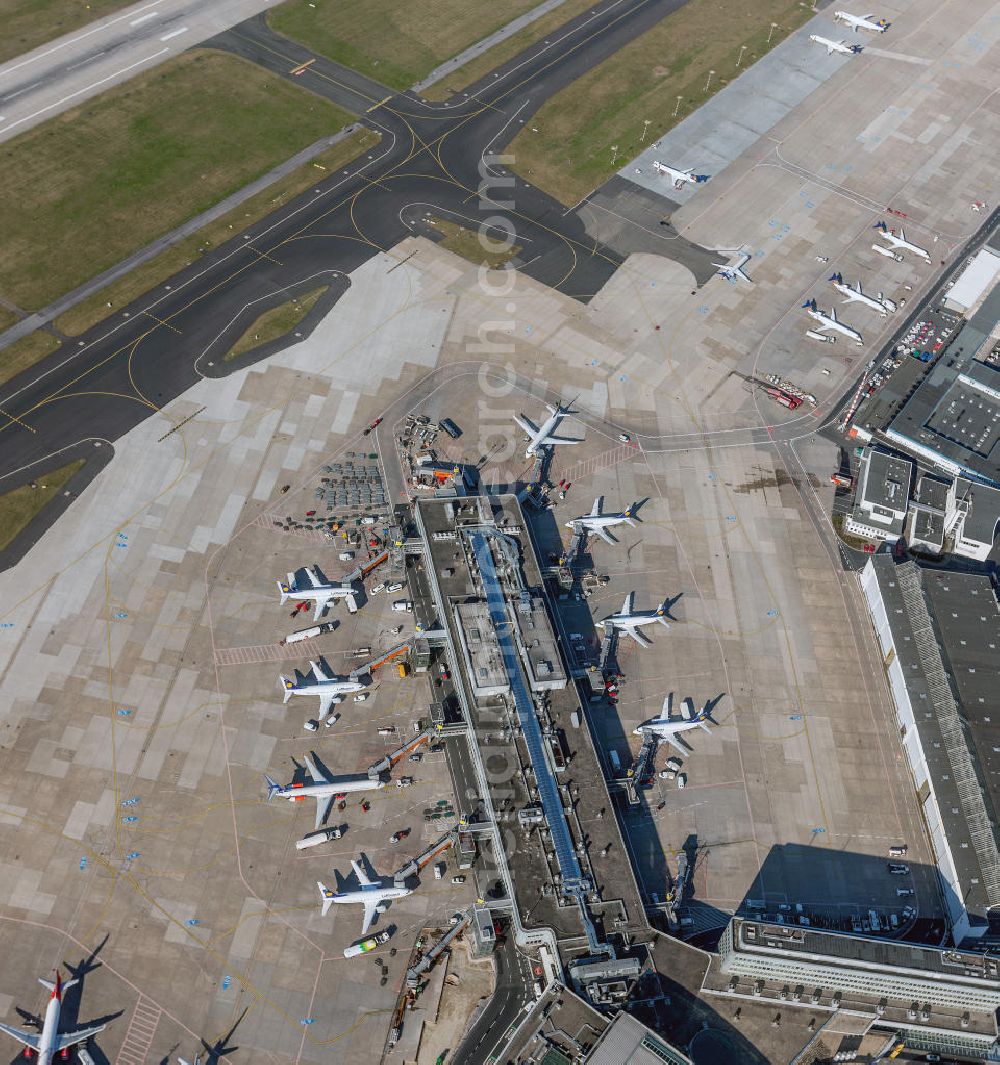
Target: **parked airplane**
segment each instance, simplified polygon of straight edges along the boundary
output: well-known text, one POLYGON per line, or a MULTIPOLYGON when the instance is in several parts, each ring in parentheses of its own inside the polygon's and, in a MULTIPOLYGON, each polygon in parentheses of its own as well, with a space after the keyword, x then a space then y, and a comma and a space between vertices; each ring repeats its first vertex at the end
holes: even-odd
POLYGON ((901 249, 910 251, 930 263, 929 253, 924 249, 906 240, 904 231, 901 227, 898 236, 891 230, 883 220, 872 226, 879 231, 879 235, 895 249, 901 249))
POLYGON ((643 611, 636 611, 634 605, 636 592, 632 591, 627 595, 619 612, 608 617, 603 620, 632 638, 641 646, 650 646, 652 641, 638 630, 642 627, 656 622, 668 628, 670 600, 666 598, 661 606, 653 610, 643 611))
POLYGON ((64 1058, 68 1057, 69 1048, 85 1041, 105 1028, 104 1024, 73 1032, 60 1034, 58 1030, 63 994, 66 989, 78 983, 75 978, 63 983, 57 969, 55 983, 39 977, 39 982, 51 992, 39 1034, 33 1034, 5 1024, 0 1024, 0 1030, 15 1039, 26 1047, 25 1057, 37 1057, 38 1065, 50 1065, 57 1053, 64 1058))
POLYGON ((848 46, 842 41, 835 41, 815 34, 810 36, 809 40, 822 45, 826 47, 828 55, 835 52, 847 55, 855 55, 861 52, 861 46, 857 45, 848 46))
POLYGON ((652 734, 662 741, 669 743, 684 754, 691 754, 691 749, 678 738, 680 733, 699 727, 710 733, 707 722, 715 723, 711 717, 712 702, 705 704, 701 712, 695 713, 692 699, 688 698, 684 700, 685 717, 671 718, 673 692, 664 699, 661 715, 643 723, 633 731, 639 735, 652 734))
POLYGON ((283 798, 293 802, 304 801, 308 798, 314 798, 317 803, 315 830, 319 830, 327 816, 334 800, 340 795, 363 791, 380 789, 384 787, 383 782, 377 778, 357 776, 353 777, 335 778, 321 773, 310 755, 305 755, 304 761, 313 784, 293 783, 282 786, 265 774, 268 802, 274 797, 283 798))
POLYGON ((872 244, 871 246, 872 250, 884 257, 900 262, 904 261, 903 256, 896 254, 890 249, 880 245, 872 244))
POLYGON ((748 253, 742 253, 737 263, 733 264, 726 264, 712 263, 718 270, 719 274, 729 281, 734 282, 741 279, 749 284, 753 284, 753 282, 744 271, 744 267, 750 260, 752 256, 748 253))
POLYGON ((404 897, 412 893, 412 889, 399 886, 384 887, 379 880, 370 880, 360 860, 352 860, 351 864, 360 884, 359 890, 336 892, 329 889, 321 882, 317 882, 321 897, 321 913, 324 917, 332 904, 361 904, 364 908, 363 924, 360 935, 364 936, 368 931, 377 913, 384 913, 392 900, 404 897))
POLYGON ((334 599, 341 598, 346 600, 349 612, 353 613, 357 611, 356 589, 352 583, 334 583, 329 581, 317 566, 303 568, 288 574, 286 582, 277 581, 281 605, 290 599, 314 601, 315 608, 313 621, 317 621, 334 599))
POLYGON ((873 13, 862 16, 855 15, 842 11, 835 11, 834 16, 835 20, 843 22, 852 27, 856 32, 863 28, 880 34, 886 32, 890 24, 885 18, 876 18, 873 13))
POLYGON ((341 702, 346 694, 359 691, 367 687, 370 681, 361 680, 356 674, 345 677, 339 676, 330 671, 325 659, 321 658, 317 661, 310 661, 312 680, 296 669, 294 682, 282 674, 279 679, 279 686, 284 692, 283 702, 287 703, 292 695, 318 696, 320 701, 319 720, 323 721, 327 716, 332 706, 341 702))
POLYGON ((854 340, 859 346, 863 345, 862 337, 857 331, 843 323, 837 318, 835 308, 831 308, 829 315, 817 309, 816 301, 812 299, 807 301, 802 305, 807 311, 808 315, 820 324, 814 330, 818 332, 832 329, 854 340))
POLYGON ((562 444, 571 444, 582 443, 581 439, 560 437, 553 435, 565 416, 575 413, 568 407, 564 408, 560 405, 544 404, 550 415, 540 428, 526 417, 520 414, 514 414, 514 420, 525 432, 529 437, 528 444, 525 454, 526 458, 530 458, 539 453, 542 448, 562 444))
POLYGON ((681 170, 654 160, 653 167, 657 172, 669 176, 675 188, 680 189, 687 183, 695 184, 707 182, 710 175, 695 175, 691 169, 681 170))
POLYGON ((602 514, 603 497, 598 497, 594 502, 592 510, 590 514, 577 517, 566 523, 569 528, 580 527, 596 535, 609 544, 615 544, 619 541, 610 535, 607 529, 623 523, 635 528, 637 513, 638 503, 634 503, 622 513, 602 514))
POLYGON ((837 272, 828 278, 839 292, 847 297, 843 303, 860 302, 884 316, 897 309, 894 301, 886 297, 880 291, 877 297, 863 293, 860 282, 852 286, 844 282, 841 274, 837 272))

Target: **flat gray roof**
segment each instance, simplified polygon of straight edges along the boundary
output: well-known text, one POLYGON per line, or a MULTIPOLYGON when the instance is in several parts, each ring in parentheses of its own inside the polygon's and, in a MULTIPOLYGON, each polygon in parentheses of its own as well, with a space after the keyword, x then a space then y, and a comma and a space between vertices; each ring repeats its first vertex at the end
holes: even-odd
POLYGON ((980 849, 964 814, 951 754, 936 711, 935 686, 929 682, 914 630, 926 621, 912 615, 904 594, 904 585, 916 581, 931 619, 944 668, 950 677, 958 712, 966 726, 962 736, 974 770, 982 786, 984 804, 991 821, 996 855, 997 809, 1000 798, 999 758, 990 749, 987 763, 980 762, 980 750, 1000 741, 1000 714, 996 713, 996 647, 1000 647, 1000 613, 991 580, 986 576, 920 569, 913 561, 897 565, 890 553, 881 553, 871 559, 892 633, 894 647, 910 697, 923 753, 934 787, 954 866, 963 889, 963 904, 970 913, 984 916, 990 906, 1000 903, 988 890, 987 881, 999 871, 984 866, 980 849))
POLYGON ((865 452, 864 458, 866 469, 863 475, 862 492, 862 500, 885 511, 906 511, 910 485, 914 466, 912 460, 898 456, 876 449, 871 449, 865 452))
POLYGON ((746 952, 777 948, 791 954, 812 954, 823 964, 860 963, 893 969, 915 970, 931 979, 936 974, 964 981, 979 980, 995 986, 1000 976, 1000 959, 979 953, 942 949, 901 941, 873 938, 785 925, 774 925, 737 918, 733 918, 734 944, 739 951, 746 952))
POLYGON ((1000 288, 996 288, 970 322, 965 325, 887 427, 890 438, 932 451, 976 479, 1000 486, 1000 398, 1000 368, 974 359, 1000 316, 1000 288), (969 382, 960 380, 960 374, 969 377, 969 382))

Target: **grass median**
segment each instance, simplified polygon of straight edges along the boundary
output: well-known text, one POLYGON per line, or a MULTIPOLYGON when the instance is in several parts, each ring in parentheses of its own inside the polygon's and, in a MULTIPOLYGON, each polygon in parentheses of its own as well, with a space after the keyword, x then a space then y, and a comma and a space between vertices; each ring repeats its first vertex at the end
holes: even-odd
MULTIPOLYGON (((83 301, 57 318, 54 325, 68 336, 77 336, 113 313, 115 308, 123 307, 164 282, 208 252, 287 203, 325 177, 376 146, 381 137, 369 129, 360 129, 249 199, 239 206, 83 301)), ((0 351, 1 362, 6 352, 0 351)))
POLYGON ((691 0, 549 100, 513 140, 507 151, 515 156, 514 169, 568 206, 576 204, 652 140, 674 126, 811 16, 811 9, 797 0, 763 0, 738 8, 724 0, 691 0))
POLYGON ((435 217, 428 220, 443 234, 444 239, 439 242, 440 246, 476 265, 484 265, 492 269, 496 269, 516 256, 521 246, 516 244, 505 246, 491 234, 487 234, 485 241, 479 233, 448 220, 435 217))
POLYGON ((23 486, 0 495, 0 551, 4 550, 43 508, 58 494, 73 475, 84 466, 83 460, 78 460, 38 477, 34 487, 23 486))
POLYGON ((291 332, 308 313, 323 294, 329 289, 330 285, 322 285, 311 290, 300 297, 296 297, 264 312, 250 325, 236 343, 223 357, 223 361, 231 361, 245 354, 282 337, 291 332))
POLYGON ((537 6, 538 0, 507 0, 502 5, 483 0, 378 0, 290 0, 268 13, 269 25, 278 32, 395 90, 406 90, 440 64, 509 23, 513 19, 537 6))
POLYGON ((75 0, 0 0, 0 25, 3 29, 0 35, 0 63, 4 63, 58 37, 71 32, 128 5, 132 0, 90 0, 86 3, 75 0))
POLYGON ((27 310, 37 310, 242 187, 303 148, 349 124, 351 115, 246 61, 221 53, 198 49, 185 54, 13 139, 0 148, 0 293, 27 310))
POLYGON ((496 44, 481 55, 471 60, 426 89, 420 94, 426 99, 433 101, 442 101, 474 84, 498 67, 531 46, 555 33, 567 22, 593 7, 593 0, 564 0, 560 5, 511 36, 496 44))
POLYGON ((0 386, 58 349, 61 343, 50 333, 39 330, 20 339, 7 347, 0 350, 0 386))

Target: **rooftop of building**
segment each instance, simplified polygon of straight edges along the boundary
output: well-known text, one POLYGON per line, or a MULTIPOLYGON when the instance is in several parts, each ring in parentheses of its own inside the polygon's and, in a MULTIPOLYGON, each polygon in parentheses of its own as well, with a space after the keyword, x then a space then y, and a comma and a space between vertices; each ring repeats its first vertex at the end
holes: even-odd
POLYGON ((468 664, 472 674, 471 681, 475 693, 507 690, 509 686, 493 624, 486 605, 479 601, 456 604, 455 610, 457 621, 468 657, 468 664))
POLYGON ((983 953, 946 949, 879 937, 871 937, 757 921, 735 916, 732 923, 734 945, 738 951, 749 952, 778 950, 791 955, 806 956, 815 963, 849 968, 866 967, 939 981, 943 980, 966 984, 977 981, 996 990, 1000 976, 1000 959, 983 953))
POLYGON ((906 513, 914 466, 912 460, 876 448, 866 449, 862 461, 861 484, 856 502, 867 504, 884 512, 906 513))
POLYGON ((925 506, 941 511, 946 509, 950 483, 946 480, 927 473, 921 473, 918 478, 914 494, 915 501, 925 506))
MULTIPOLYGON (((986 811, 996 810, 1000 791, 996 756, 991 753, 991 775, 986 775, 977 755, 981 742, 989 743, 997 726, 989 720, 995 697, 996 657, 989 644, 998 643, 996 598, 989 577, 921 569, 912 562, 897 563, 889 553, 879 553, 870 561, 892 630, 895 649, 914 710, 914 718, 963 895, 965 909, 983 918, 988 908, 1000 902, 988 888, 990 869, 984 866, 983 841, 974 837, 963 806, 963 798, 956 780, 956 766, 969 762, 981 784, 986 811), (905 591, 915 581, 932 622, 943 667, 950 676, 959 714, 967 725, 961 737, 964 742, 954 747, 942 728, 934 694, 941 696, 927 672, 933 667, 921 652, 916 632, 926 623, 908 603, 905 591)), ((993 813, 992 828, 995 838, 997 822, 993 813)))
POLYGON ((670 1065, 690 1065, 690 1059, 684 1054, 667 1044, 665 1040, 628 1013, 621 1010, 614 1018, 585 1060, 588 1065, 663 1065, 664 1061, 670 1065))
POLYGON ((956 501, 966 512, 963 528, 963 537, 984 544, 992 544, 995 540, 1000 522, 1000 489, 959 477, 956 487, 956 501))
POLYGON ((974 478, 1000 485, 1000 368, 974 358, 1000 318, 1000 289, 998 285, 987 298, 980 309, 955 337, 929 372, 917 386, 887 427, 890 439, 932 452, 974 478))

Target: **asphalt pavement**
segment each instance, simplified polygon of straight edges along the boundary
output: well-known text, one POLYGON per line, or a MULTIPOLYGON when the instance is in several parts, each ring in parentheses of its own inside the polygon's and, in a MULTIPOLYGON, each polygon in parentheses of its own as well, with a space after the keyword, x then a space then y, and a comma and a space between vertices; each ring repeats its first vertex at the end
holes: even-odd
POLYGON ((0 66, 0 141, 7 140, 164 61, 271 6, 276 0, 145 0, 94 22, 82 29, 49 42, 0 66))
MULTIPOLYGON (((364 109, 363 120, 383 134, 380 147, 247 231, 171 279, 169 291, 164 286, 84 334, 76 348, 62 349, 0 389, 0 475, 10 487, 56 461, 56 456, 87 438, 112 442, 195 383, 201 375, 222 374, 247 363, 220 364, 212 355, 244 327, 237 315, 252 302, 256 314, 287 299, 289 292, 319 276, 344 275, 411 234, 417 217, 428 207, 476 228, 484 216, 506 216, 523 250, 523 272, 582 301, 598 291, 623 261, 619 254, 590 237, 581 218, 541 191, 484 159, 488 152, 499 153, 531 114, 549 97, 675 9, 679 0, 605 0, 549 44, 539 43, 495 72, 455 103, 431 104, 410 93, 389 96, 382 86, 319 57, 296 81, 352 109, 364 109), (490 172, 504 178, 493 201, 479 189, 490 172)), ((253 19, 211 41, 288 77, 309 52, 270 33, 261 19, 253 19)))

